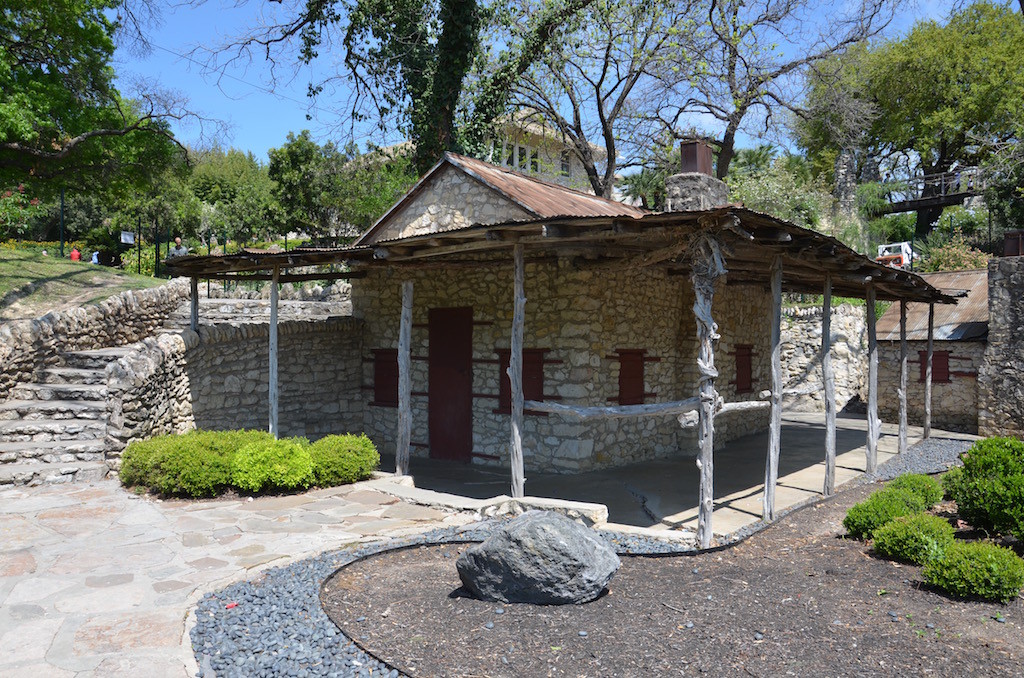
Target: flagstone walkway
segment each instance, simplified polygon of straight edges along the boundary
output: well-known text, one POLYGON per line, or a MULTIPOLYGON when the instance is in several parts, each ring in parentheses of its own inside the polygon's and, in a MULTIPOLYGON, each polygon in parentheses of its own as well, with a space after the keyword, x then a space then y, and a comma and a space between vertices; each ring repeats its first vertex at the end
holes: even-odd
POLYGON ((289 563, 349 543, 412 534, 443 526, 473 522, 471 513, 450 513, 405 503, 360 484, 280 497, 192 502, 151 500, 124 491, 115 480, 91 483, 8 488, 0 491, 0 677, 127 676, 193 676, 197 670, 188 637, 189 615, 202 594, 238 580, 253 578, 261 568, 289 563))

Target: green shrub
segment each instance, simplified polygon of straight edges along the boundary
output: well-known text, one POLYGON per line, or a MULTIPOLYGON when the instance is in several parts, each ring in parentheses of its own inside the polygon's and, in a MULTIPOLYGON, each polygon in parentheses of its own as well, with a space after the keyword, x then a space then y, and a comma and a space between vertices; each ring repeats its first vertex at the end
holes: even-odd
POLYGON ((965 543, 959 542, 947 548, 943 557, 929 562, 925 565, 923 573, 926 582, 936 586, 953 595, 961 597, 975 597, 1002 602, 1009 602, 1018 596, 1024 583, 1024 562, 1009 549, 989 543, 965 543))
POLYGON ((303 489, 309 487, 313 479, 313 463, 307 444, 301 439, 282 439, 248 444, 238 450, 231 461, 231 481, 239 489, 253 493, 272 490, 286 490, 303 489))
POLYGON ((862 539, 870 538, 875 530, 898 517, 922 511, 927 507, 918 495, 904 489, 887 487, 874 493, 864 501, 851 507, 843 521, 843 525, 851 536, 862 539))
POLYGON ((193 431, 185 434, 160 436, 149 440, 132 442, 124 452, 119 473, 122 483, 127 486, 140 486, 162 495, 183 496, 196 498, 215 496, 231 486, 231 462, 237 450, 246 445, 274 440, 269 433, 258 431, 193 431))
POLYGON ((893 520, 875 530, 873 534, 873 548, 879 554, 892 559, 921 565, 943 555, 945 551, 954 541, 954 529, 945 519, 922 512, 900 517, 893 520))
POLYGON ((1013 438, 990 438, 976 442, 965 454, 961 455, 964 465, 962 471, 949 473, 944 480, 944 485, 951 498, 956 501, 961 517, 976 528, 1012 535, 1024 540, 1024 441, 1013 438))
POLYGON ((313 463, 314 483, 321 487, 326 487, 350 483, 369 478, 371 474, 379 465, 380 456, 372 441, 365 435, 344 434, 327 436, 313 443, 310 448, 313 463))
POLYGON ((943 490, 941 484, 936 480, 927 475, 919 474, 905 474, 891 481, 887 486, 906 490, 918 495, 926 504, 926 508, 931 508, 943 498, 943 490))

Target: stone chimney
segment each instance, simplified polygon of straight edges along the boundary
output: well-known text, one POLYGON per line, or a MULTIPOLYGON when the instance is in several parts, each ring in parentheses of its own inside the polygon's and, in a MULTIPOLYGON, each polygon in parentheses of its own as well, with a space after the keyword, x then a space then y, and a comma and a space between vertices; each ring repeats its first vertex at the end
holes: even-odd
POLYGON ((666 211, 670 212, 707 210, 728 204, 728 188, 725 183, 713 176, 711 148, 700 139, 681 142, 681 173, 666 178, 666 211))

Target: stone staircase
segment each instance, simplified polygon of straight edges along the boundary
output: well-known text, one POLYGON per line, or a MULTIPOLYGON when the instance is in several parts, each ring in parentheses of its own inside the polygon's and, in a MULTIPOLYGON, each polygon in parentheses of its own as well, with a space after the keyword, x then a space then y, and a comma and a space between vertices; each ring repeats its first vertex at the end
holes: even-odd
MULTIPOLYGON (((240 299, 200 298, 199 315, 201 325, 224 323, 238 323, 242 322, 261 323, 269 323, 270 309, 270 301, 261 299, 240 299)), ((318 301, 280 300, 278 310, 279 321, 296 320, 320 320, 333 316, 347 316, 352 314, 352 306, 350 301, 318 301)), ((163 327, 164 331, 179 331, 190 326, 190 305, 184 304, 169 316, 163 327)))
POLYGON ((7 401, 0 403, 0 486, 95 480, 105 477, 109 470, 105 460, 107 417, 106 368, 109 363, 127 354, 127 346, 64 353, 62 365, 43 369, 39 383, 24 383, 13 387, 7 401))

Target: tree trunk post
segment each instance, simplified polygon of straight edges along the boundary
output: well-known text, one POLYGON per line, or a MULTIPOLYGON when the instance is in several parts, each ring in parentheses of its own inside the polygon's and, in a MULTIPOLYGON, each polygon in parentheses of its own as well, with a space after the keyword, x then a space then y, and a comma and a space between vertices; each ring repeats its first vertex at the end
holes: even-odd
POLYGON ((826 274, 822 312, 822 351, 821 358, 823 383, 825 395, 826 435, 825 445, 826 449, 826 465, 823 492, 826 497, 831 496, 835 490, 836 442, 836 414, 835 383, 831 357, 831 305, 832 291, 831 274, 826 274))
POLYGON ((192 330, 197 332, 199 327, 199 305, 198 282, 198 278, 194 276, 191 279, 191 302, 190 327, 192 330))
POLYGON ((929 303, 926 356, 925 377, 924 411, 923 438, 930 438, 931 432, 932 404, 932 378, 933 356, 934 322, 934 303, 929 303))
POLYGON ((869 284, 867 289, 866 310, 868 341, 868 393, 867 416, 866 465, 866 473, 870 475, 875 473, 877 469, 877 445, 879 438, 880 426, 878 414, 878 392, 877 388, 878 374, 878 355, 876 331, 876 291, 873 284, 869 284))
POLYGON ((714 359, 714 345, 719 337, 712 313, 715 279, 726 272, 718 241, 707 233, 699 235, 692 246, 691 281, 695 297, 693 309, 697 325, 699 378, 698 391, 700 406, 698 413, 698 439, 700 448, 697 464, 700 471, 699 504, 697 537, 701 548, 709 548, 713 537, 712 525, 714 494, 713 454, 714 450, 714 418, 718 396, 714 382, 718 374, 714 359))
POLYGON ((905 299, 901 299, 899 303, 900 307, 900 383, 898 391, 899 414, 898 421, 898 453, 902 454, 907 451, 908 443, 908 433, 907 428, 908 424, 907 399, 908 375, 908 351, 906 326, 907 322, 907 303, 905 299))
POLYGON ((522 244, 516 244, 513 251, 514 261, 514 305, 513 322, 510 346, 510 359, 508 371, 511 387, 511 441, 510 460, 512 480, 511 491, 514 498, 524 498, 524 487, 525 483, 522 432, 524 416, 523 367, 523 353, 525 310, 524 280, 525 276, 524 251, 522 244))
POLYGON ((403 281, 402 286, 400 325, 398 348, 398 423, 396 453, 396 474, 404 476, 409 474, 410 448, 412 425, 411 398, 411 337, 413 302, 413 281, 403 281))
POLYGON ((268 370, 269 392, 269 431, 276 439, 279 435, 278 406, 279 395, 278 374, 278 318, 279 282, 280 268, 274 266, 271 284, 269 338, 269 365, 268 370))
POLYGON ((782 391, 781 358, 781 315, 782 257, 777 255, 772 262, 771 273, 771 286, 772 300, 770 334, 771 350, 771 402, 768 455, 767 459, 763 497, 763 520, 772 522, 775 518, 775 492, 777 483, 781 441, 782 391))

